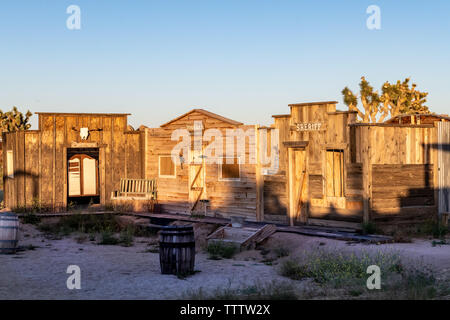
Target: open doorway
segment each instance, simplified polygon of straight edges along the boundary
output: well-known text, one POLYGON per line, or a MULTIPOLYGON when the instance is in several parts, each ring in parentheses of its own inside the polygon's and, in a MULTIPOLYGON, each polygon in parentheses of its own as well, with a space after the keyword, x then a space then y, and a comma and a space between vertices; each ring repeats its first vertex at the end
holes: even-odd
POLYGON ((68 148, 67 151, 67 203, 79 207, 84 207, 90 204, 100 204, 99 183, 99 172, 98 168, 99 156, 99 148, 68 148))

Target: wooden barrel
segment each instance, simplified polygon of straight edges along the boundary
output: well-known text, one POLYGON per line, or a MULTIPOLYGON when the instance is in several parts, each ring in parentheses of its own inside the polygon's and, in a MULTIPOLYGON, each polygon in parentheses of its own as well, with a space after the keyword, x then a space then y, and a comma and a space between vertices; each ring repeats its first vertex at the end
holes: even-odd
POLYGON ((18 241, 18 235, 19 221, 17 215, 11 212, 7 212, 3 213, 0 213, 0 254, 8 254, 15 253, 18 241))
POLYGON ((192 225, 186 226, 167 226, 162 228, 159 234, 160 258, 161 273, 164 274, 187 275, 193 273, 195 261, 195 244, 194 231, 192 225))

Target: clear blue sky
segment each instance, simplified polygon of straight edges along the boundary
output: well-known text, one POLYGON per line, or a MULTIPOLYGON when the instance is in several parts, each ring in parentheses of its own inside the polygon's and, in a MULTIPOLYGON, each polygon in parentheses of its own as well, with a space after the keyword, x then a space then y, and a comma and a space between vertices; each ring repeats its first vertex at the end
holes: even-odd
POLYGON ((207 0, 171 1, 56 0, 28 1, 0 1, 0 108, 6 110, 15 105, 24 110, 64 112, 132 112, 129 122, 133 125, 157 126, 195 107, 203 108, 243 122, 269 124, 273 114, 288 113, 288 103, 322 100, 338 100, 340 109, 345 109, 340 92, 346 84, 356 90, 362 74, 378 89, 385 80, 393 81, 410 76, 420 89, 429 92, 429 104, 434 112, 449 113, 450 35, 450 1, 391 1, 335 0, 325 1, 207 0), (381 30, 367 30, 366 25, 366 8, 373 3, 381 8, 381 30), (66 29, 67 8, 71 3, 81 7, 81 30, 66 29))

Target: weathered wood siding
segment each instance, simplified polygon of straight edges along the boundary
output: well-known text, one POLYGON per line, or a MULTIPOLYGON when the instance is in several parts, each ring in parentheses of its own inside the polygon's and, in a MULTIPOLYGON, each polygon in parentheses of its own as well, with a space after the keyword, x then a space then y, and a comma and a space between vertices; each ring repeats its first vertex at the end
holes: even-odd
POLYGON ((289 204, 286 189, 286 175, 264 175, 264 217, 265 221, 271 221, 283 223, 287 223, 287 216, 289 204))
POLYGON ((437 138, 435 125, 408 125, 382 124, 370 125, 358 124, 352 126, 356 136, 355 159, 363 163, 363 199, 365 206, 366 221, 374 221, 392 223, 414 221, 418 221, 432 217, 437 212, 436 201, 436 171, 435 166, 436 151, 433 147, 437 138))
MULTIPOLYGON (((189 163, 175 166, 176 177, 160 177, 158 171, 160 155, 170 155, 172 150, 179 141, 172 141, 171 137, 173 130, 193 128, 194 121, 201 121, 204 129, 218 129, 222 133, 225 153, 226 131, 232 129, 252 130, 254 136, 255 127, 247 125, 233 125, 198 112, 193 112, 159 128, 146 128, 146 135, 147 146, 146 155, 146 178, 157 178, 158 204, 161 211, 171 213, 191 214, 189 199, 189 163)), ((219 181, 219 164, 205 164, 205 192, 201 197, 209 200, 207 207, 207 215, 228 217, 234 214, 245 216, 248 220, 256 220, 256 176, 255 165, 247 162, 251 152, 255 153, 255 138, 252 143, 246 137, 245 148, 246 161, 240 165, 241 177, 239 181, 219 181)), ((188 155, 183 154, 184 160, 188 160, 188 155)), ((204 142, 206 146, 210 142, 204 142)))
MULTIPOLYGON (((290 105, 291 115, 274 116, 274 127, 280 130, 280 166, 279 175, 284 176, 287 184, 289 179, 287 170, 289 162, 287 156, 288 148, 303 144, 307 154, 307 202, 309 218, 315 218, 360 222, 373 220, 394 221, 413 219, 417 216, 429 216, 436 213, 438 172, 437 167, 437 131, 434 123, 420 124, 364 124, 356 123, 356 113, 336 111, 335 103, 313 103, 290 105), (383 182, 389 184, 387 173, 390 169, 393 177, 398 178, 398 186, 393 185, 390 193, 382 190, 383 182), (296 124, 301 124, 322 123, 321 129, 295 131, 296 124), (344 159, 343 174, 339 169, 344 159)), ((279 199, 285 199, 286 193, 280 192, 265 200, 265 206, 273 207, 273 203, 283 203, 279 199)), ((270 190, 270 183, 265 189, 270 190)), ((289 204, 289 196, 285 201, 289 204)))
POLYGON ((127 132, 127 115, 87 114, 39 114, 39 130, 2 134, 6 150, 14 150, 14 179, 8 178, 6 168, 2 169, 5 186, 5 202, 6 206, 13 208, 33 205, 33 201, 51 209, 58 210, 64 209, 67 204, 67 148, 99 148, 99 178, 100 200, 102 204, 108 203, 112 190, 118 190, 120 178, 140 178, 144 176, 143 159, 142 153, 144 133, 139 131, 127 132), (88 139, 82 141, 78 130, 83 127, 89 128, 90 133, 88 139))
POLYGON ((362 163, 364 149, 361 147, 365 139, 369 144, 370 148, 370 158, 372 164, 428 164, 433 163, 432 154, 432 144, 436 139, 436 128, 432 125, 417 125, 413 126, 389 125, 369 125, 358 124, 351 126, 355 136, 355 145, 350 149, 354 150, 356 163, 362 163))
POLYGON ((188 168, 187 164, 180 165, 175 167, 176 178, 160 178, 158 174, 159 166, 159 155, 170 155, 172 150, 178 141, 171 141, 171 136, 172 130, 164 128, 146 128, 147 139, 146 168, 146 179, 157 179, 157 192, 158 204, 163 212, 176 213, 187 213, 189 209, 188 168))
POLYGON ((394 220, 403 219, 430 218, 430 214, 435 213, 434 182, 433 166, 428 164, 394 165, 383 164, 372 166, 373 187, 372 192, 372 213, 371 217, 374 221, 394 219, 394 220))
POLYGON ((438 125, 438 144, 436 148, 438 149, 438 158, 439 174, 438 178, 439 194, 439 213, 450 213, 450 122, 439 122, 438 125))
MULTIPOLYGON (((354 149, 352 157, 351 153, 352 137, 351 129, 347 124, 355 122, 355 113, 336 111, 335 103, 329 103, 291 105, 291 115, 274 116, 275 120, 274 127, 279 130, 280 155, 280 169, 278 174, 284 177, 286 191, 271 196, 271 203, 290 203, 287 193, 289 189, 287 168, 289 163, 288 156, 288 148, 282 142, 306 142, 307 162, 307 182, 305 186, 307 196, 308 216, 326 219, 355 220, 362 220, 362 173, 361 164, 351 160, 356 158, 354 149), (321 123, 320 130, 299 131, 295 130, 296 124, 310 124, 321 123), (327 162, 331 159, 328 150, 335 150, 336 156, 340 156, 341 163, 334 168, 327 162), (339 183, 339 191, 340 197, 336 197, 336 192, 332 192, 327 186, 333 185, 339 183), (344 165, 344 170, 339 168, 344 165), (337 170, 335 175, 333 169, 337 170)), ((265 198, 265 204, 270 204, 265 198)))

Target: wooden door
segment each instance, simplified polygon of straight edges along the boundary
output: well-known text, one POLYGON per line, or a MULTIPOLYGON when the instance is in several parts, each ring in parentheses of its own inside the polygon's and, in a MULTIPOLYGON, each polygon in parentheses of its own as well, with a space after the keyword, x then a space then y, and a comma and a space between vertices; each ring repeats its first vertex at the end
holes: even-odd
POLYGON ((68 193, 69 197, 76 196, 81 196, 81 161, 79 157, 73 156, 68 162, 68 193))
POLYGON ((299 220, 306 223, 307 217, 306 198, 307 182, 306 159, 306 152, 305 150, 289 148, 289 216, 290 224, 294 225, 295 221, 299 220))
POLYGON ((98 187, 98 161, 90 156, 83 154, 78 154, 71 157, 68 161, 68 197, 91 196, 99 196, 98 187))
POLYGON ((438 154, 439 176, 439 214, 446 213, 450 213, 450 122, 439 122, 438 125, 438 154))
POLYGON ((198 150, 191 150, 190 154, 189 173, 189 196, 190 214, 204 214, 204 208, 200 204, 200 200, 206 198, 205 189, 206 189, 205 182, 205 161, 203 156, 203 152, 198 150))

